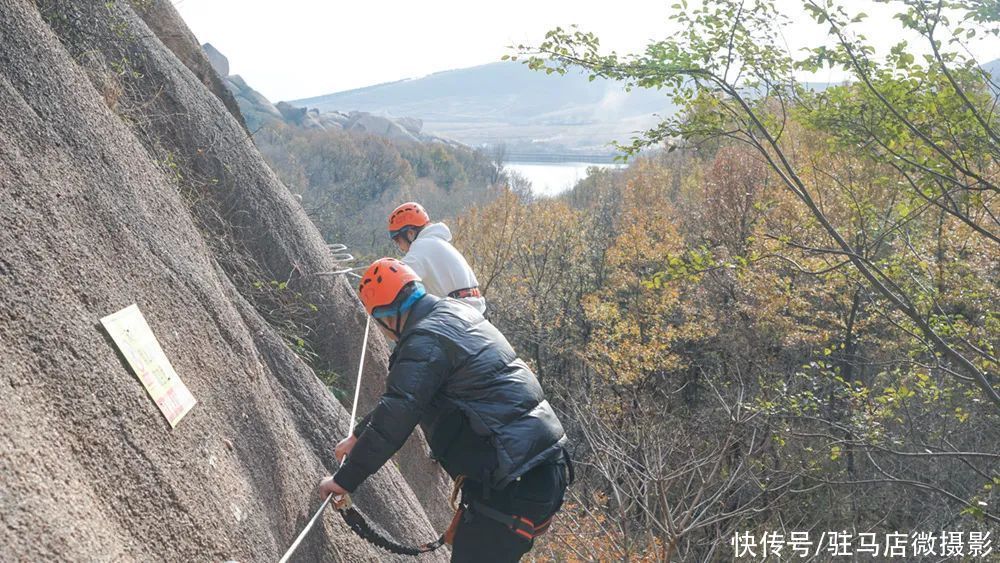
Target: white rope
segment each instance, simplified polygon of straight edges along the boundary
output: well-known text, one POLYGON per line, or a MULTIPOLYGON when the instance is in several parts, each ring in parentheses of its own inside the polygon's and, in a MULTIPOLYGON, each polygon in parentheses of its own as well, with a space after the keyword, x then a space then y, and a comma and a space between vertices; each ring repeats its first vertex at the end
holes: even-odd
POLYGON ((279 561, 279 563, 286 563, 297 548, 301 542, 311 529, 315 522, 323 512, 333 498, 333 494, 327 496, 325 500, 290 547, 279 561))
POLYGON ((369 332, 371 320, 371 315, 366 315, 367 318, 361 354, 356 382, 356 386, 351 415, 350 420, 349 431, 347 437, 350 438, 353 434, 359 398, 361 383, 369 332))
MULTIPOLYGON (((356 382, 356 386, 347 436, 349 439, 353 434, 358 404, 362 377, 371 322, 371 315, 366 315, 367 320, 366 323, 361 354, 356 382)), ((334 497, 331 493, 325 499, 319 508, 280 560, 279 563, 286 563, 315 523, 334 497)))

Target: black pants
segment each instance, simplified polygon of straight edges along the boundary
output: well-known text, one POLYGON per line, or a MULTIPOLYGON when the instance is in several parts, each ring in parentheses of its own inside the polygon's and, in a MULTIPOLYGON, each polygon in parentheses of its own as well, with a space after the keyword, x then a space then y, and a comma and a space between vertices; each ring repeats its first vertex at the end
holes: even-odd
MULTIPOLYGON (((481 482, 466 481, 462 491, 462 505, 471 505, 476 500, 504 513, 528 518, 537 525, 555 514, 562 505, 564 493, 567 485, 565 464, 544 464, 532 469, 503 489, 490 491, 488 499, 484 494, 481 482)), ((466 508, 455 533, 451 562, 493 563, 516 562, 533 547, 533 540, 528 540, 514 533, 511 529, 497 521, 476 513, 474 508, 466 508)))

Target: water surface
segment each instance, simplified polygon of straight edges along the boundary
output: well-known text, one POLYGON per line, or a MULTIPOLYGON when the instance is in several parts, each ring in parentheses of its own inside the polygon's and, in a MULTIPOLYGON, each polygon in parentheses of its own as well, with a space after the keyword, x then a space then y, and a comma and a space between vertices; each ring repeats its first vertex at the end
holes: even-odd
POLYGON ((536 197, 552 197, 570 189, 579 181, 585 178, 589 167, 610 168, 620 167, 620 164, 578 162, 554 163, 529 163, 513 162, 506 164, 506 167, 526 177, 532 184, 532 191, 536 197))

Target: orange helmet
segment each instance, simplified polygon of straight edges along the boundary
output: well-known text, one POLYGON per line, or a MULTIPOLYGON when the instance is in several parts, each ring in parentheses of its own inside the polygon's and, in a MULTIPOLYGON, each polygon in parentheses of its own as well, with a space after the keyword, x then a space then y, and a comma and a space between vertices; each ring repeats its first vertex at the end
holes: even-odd
POLYGON ((395 258, 382 258, 372 263, 366 271, 359 285, 360 298, 369 314, 375 317, 397 316, 408 309, 418 299, 425 293, 420 277, 408 266, 395 258))
POLYGON ((408 202, 399 206, 390 214, 388 230, 390 231, 390 236, 394 238, 404 229, 409 228, 418 228, 423 227, 430 223, 430 217, 424 208, 419 204, 415 202, 408 202))

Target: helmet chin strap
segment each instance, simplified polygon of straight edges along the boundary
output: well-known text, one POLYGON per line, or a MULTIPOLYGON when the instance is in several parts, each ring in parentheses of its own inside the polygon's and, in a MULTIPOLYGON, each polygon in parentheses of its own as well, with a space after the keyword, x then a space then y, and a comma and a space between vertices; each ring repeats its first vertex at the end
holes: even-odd
POLYGON ((402 323, 402 318, 401 306, 397 306, 396 313, 393 317, 395 320, 394 327, 389 326, 382 318, 376 318, 376 321, 387 330, 388 330, 394 334, 397 340, 401 337, 402 323))

